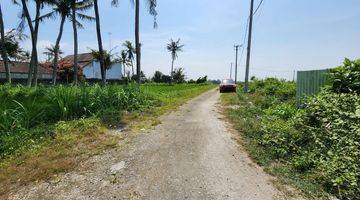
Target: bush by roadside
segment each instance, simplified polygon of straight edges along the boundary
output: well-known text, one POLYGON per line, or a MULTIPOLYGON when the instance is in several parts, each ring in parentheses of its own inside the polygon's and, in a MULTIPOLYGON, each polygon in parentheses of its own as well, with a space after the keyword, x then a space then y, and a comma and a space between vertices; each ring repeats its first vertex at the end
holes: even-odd
MULTIPOLYGON (((360 195, 360 147, 360 100, 358 87, 360 70, 358 61, 352 61, 346 60, 344 66, 331 71, 330 76, 332 81, 321 93, 308 99, 306 105, 301 109, 297 109, 295 102, 295 83, 275 79, 257 80, 252 81, 250 94, 239 93, 236 101, 226 101, 238 103, 240 107, 235 110, 229 110, 228 114, 235 124, 236 128, 243 134, 246 145, 252 157, 266 168, 270 172, 280 176, 284 181, 293 183, 311 198, 326 198, 328 192, 340 199, 359 199, 360 195), (349 79, 349 75, 356 78, 349 79)), ((229 96, 223 98, 235 98, 229 96)))

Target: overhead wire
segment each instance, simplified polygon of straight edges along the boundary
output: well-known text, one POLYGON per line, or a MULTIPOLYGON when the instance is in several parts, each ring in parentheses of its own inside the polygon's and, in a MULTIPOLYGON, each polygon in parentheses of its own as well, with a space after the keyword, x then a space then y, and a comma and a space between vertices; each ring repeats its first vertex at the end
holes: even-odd
MULTIPOLYGON (((245 48, 245 43, 247 38, 249 25, 249 20, 250 20, 248 16, 247 20, 247 24, 246 25, 244 37, 243 42, 241 46, 242 46, 242 50, 240 58, 239 63, 241 63, 243 56, 243 55, 245 48)), ((264 1, 265 0, 261 0, 258 5, 254 12, 253 11, 253 16, 258 12, 264 1)))
POLYGON ((253 16, 257 13, 264 1, 265 0, 261 0, 256 9, 253 13, 253 16))

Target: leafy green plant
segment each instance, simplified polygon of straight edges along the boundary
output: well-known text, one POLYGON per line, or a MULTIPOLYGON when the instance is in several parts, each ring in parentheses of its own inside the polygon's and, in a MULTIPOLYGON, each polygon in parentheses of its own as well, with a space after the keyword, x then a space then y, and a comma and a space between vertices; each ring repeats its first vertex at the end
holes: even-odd
POLYGON ((238 101, 231 101, 238 104, 239 108, 230 112, 231 117, 236 123, 236 128, 244 135, 250 154, 260 163, 273 170, 273 163, 281 163, 274 171, 298 173, 284 176, 289 178, 294 177, 301 177, 306 183, 302 186, 307 187, 311 184, 342 199, 357 199, 360 195, 360 109, 359 84, 360 80, 359 71, 359 61, 345 60, 344 66, 331 70, 329 86, 323 89, 320 94, 308 98, 304 106, 299 110, 295 104, 295 83, 271 78, 263 80, 253 79, 250 85, 251 93, 245 94, 239 91, 238 101))
POLYGON ((360 119, 360 97, 355 94, 338 94, 326 91, 325 90, 307 103, 306 108, 301 112, 297 118, 296 128, 300 130, 305 137, 301 138, 307 143, 301 156, 312 157, 312 163, 315 163, 315 171, 318 180, 322 182, 330 191, 332 191, 340 197, 352 199, 360 195, 359 185, 360 175, 360 119), (307 155, 312 153, 314 156, 307 155))
POLYGON ((331 86, 331 90, 337 93, 355 93, 359 94, 360 92, 360 59, 354 61, 348 60, 350 59, 345 59, 343 66, 340 66, 336 68, 331 70, 329 75, 331 86))

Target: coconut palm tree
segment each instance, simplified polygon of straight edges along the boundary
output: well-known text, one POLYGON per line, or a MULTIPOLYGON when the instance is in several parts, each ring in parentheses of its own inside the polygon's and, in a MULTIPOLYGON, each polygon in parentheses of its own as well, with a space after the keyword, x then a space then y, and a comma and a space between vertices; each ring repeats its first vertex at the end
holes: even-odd
POLYGON ((123 78, 125 77, 126 73, 126 67, 129 63, 128 56, 126 50, 122 50, 120 54, 119 61, 121 64, 123 68, 123 78))
MULTIPOLYGON (((40 17, 39 18, 40 21, 51 18, 52 19, 58 16, 60 16, 61 20, 60 23, 59 30, 54 48, 53 47, 54 52, 53 63, 53 80, 52 80, 54 85, 56 84, 57 70, 60 51, 60 43, 62 38, 64 25, 67 18, 68 19, 72 22, 72 0, 54 0, 51 2, 52 8, 52 10, 48 13, 40 17)), ((85 18, 90 19, 91 17, 86 15, 81 12, 87 9, 89 9, 89 7, 82 8, 86 5, 84 2, 77 2, 75 6, 77 8, 76 11, 78 18, 85 18)), ((77 20, 76 23, 79 27, 83 27, 83 26, 80 21, 77 20)))
MULTIPOLYGON (((140 0, 131 0, 132 3, 135 4, 135 38, 136 58, 136 68, 137 74, 140 74, 141 72, 141 52, 140 33, 140 0)), ((158 12, 157 14, 156 8, 157 4, 157 0, 146 0, 146 1, 148 8, 149 14, 153 16, 154 18, 154 28, 158 27, 157 26, 156 19, 158 12)), ((112 0, 112 5, 118 5, 119 0, 112 0)), ((141 80, 141 76, 137 76, 137 81, 140 85, 141 80)))
MULTIPOLYGON (((59 56, 63 54, 64 52, 59 49, 57 49, 59 48, 53 45, 46 47, 44 52, 42 53, 47 56, 47 62, 54 61, 55 57, 55 55, 59 56)), ((56 74, 56 69, 55 72, 56 74)))
POLYGON ((106 71, 107 70, 110 69, 113 63, 114 63, 113 59, 114 55, 111 54, 111 52, 104 51, 102 52, 92 49, 90 49, 92 55, 94 59, 95 59, 100 62, 100 59, 103 59, 103 63, 106 71))
POLYGON ((105 85, 106 83, 106 78, 105 61, 103 46, 102 42, 101 29, 100 18, 98 4, 98 0, 93 0, 94 4, 95 17, 96 21, 96 28, 98 44, 98 47, 100 55, 99 61, 100 63, 101 72, 102 80, 102 84, 105 85))
MULTIPOLYGON (((36 69, 38 65, 37 48, 37 36, 39 24, 39 20, 37 20, 40 14, 41 2, 42 1, 36 1, 36 9, 35 26, 33 25, 33 21, 31 18, 29 10, 27 5, 27 1, 25 0, 21 0, 22 10, 22 14, 21 16, 22 20, 26 20, 30 30, 31 39, 32 47, 31 61, 30 63, 28 77, 28 83, 27 81, 28 87, 32 85, 33 76, 34 74, 35 83, 35 85, 37 80, 35 77, 37 74, 35 76, 35 67, 36 69)), ((20 24, 24 24, 23 22, 20 24)), ((17 3, 16 1, 13 2, 17 3)))
POLYGON ((60 0, 52 2, 52 7, 53 5, 52 11, 40 17, 40 20, 43 20, 47 18, 55 18, 59 14, 61 18, 59 30, 54 48, 53 49, 53 68, 52 81, 54 85, 56 84, 57 74, 58 63, 60 50, 60 42, 62 38, 63 30, 66 18, 70 18, 71 16, 71 5, 69 0, 60 0))
POLYGON ((79 26, 79 28, 83 28, 83 27, 79 22, 78 24, 77 15, 80 19, 84 20, 88 20, 93 21, 94 19, 95 18, 81 13, 76 12, 79 11, 84 11, 89 9, 93 6, 91 2, 85 0, 83 1, 72 0, 71 5, 71 18, 73 31, 74 45, 74 83, 78 85, 78 38, 78 34, 77 30, 79 26))
POLYGON ((123 48, 124 46, 126 50, 125 50, 127 57, 129 63, 132 69, 132 76, 134 76, 134 67, 133 63, 135 55, 134 57, 134 55, 136 52, 135 48, 134 48, 132 43, 129 41, 125 41, 123 44, 123 48))
POLYGON ((178 57, 178 52, 184 51, 183 50, 182 48, 185 46, 180 44, 180 39, 179 39, 176 41, 175 42, 172 38, 169 43, 167 45, 167 49, 171 54, 172 61, 171 70, 171 83, 173 79, 174 70, 173 72, 174 68, 174 62, 178 57))
MULTIPOLYGON (((44 7, 46 4, 50 4, 50 3, 55 0, 34 0, 35 4, 35 16, 34 20, 32 20, 28 7, 27 2, 29 1, 25 0, 21 0, 22 12, 20 16, 21 16, 21 21, 22 21, 19 26, 21 30, 24 28, 25 20, 30 30, 31 39, 32 47, 31 60, 29 68, 28 79, 28 86, 31 86, 32 84, 36 86, 37 85, 38 75, 38 61, 37 42, 40 22, 39 18, 40 18, 41 11, 44 7)), ((13 3, 18 4, 19 4, 17 0, 12 0, 13 3)))
POLYGON ((8 63, 8 58, 5 46, 5 31, 2 11, 1 7, 1 3, 0 6, 0 29, 1 39, 0 44, 1 52, 0 52, 1 54, 5 69, 6 73, 6 79, 8 83, 11 83, 11 76, 10 69, 8 63))
POLYGON ((76 19, 76 0, 72 0, 71 8, 72 12, 72 26, 73 30, 74 48, 74 83, 77 84, 78 84, 78 57, 77 59, 78 53, 78 37, 76 19))
POLYGON ((23 50, 20 46, 20 41, 24 41, 23 40, 28 37, 24 34, 20 32, 16 32, 15 28, 3 34, 5 35, 4 40, 4 49, 2 50, 5 50, 7 59, 8 62, 13 60, 16 61, 24 61, 29 59, 29 53, 23 50))

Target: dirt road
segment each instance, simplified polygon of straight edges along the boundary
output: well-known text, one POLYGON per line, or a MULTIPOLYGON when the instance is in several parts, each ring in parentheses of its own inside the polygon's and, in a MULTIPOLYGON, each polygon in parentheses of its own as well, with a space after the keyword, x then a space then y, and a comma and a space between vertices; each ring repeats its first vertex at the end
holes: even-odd
POLYGON ((162 123, 151 130, 138 136, 123 150, 112 150, 102 155, 97 156, 82 164, 77 171, 62 175, 50 181, 33 184, 13 193, 11 199, 130 199, 177 200, 192 199, 196 200, 209 199, 259 200, 274 199, 280 199, 280 193, 270 183, 271 178, 252 162, 231 137, 231 133, 222 120, 218 110, 217 104, 220 96, 218 91, 213 90, 196 98, 176 111, 161 118, 162 123))

